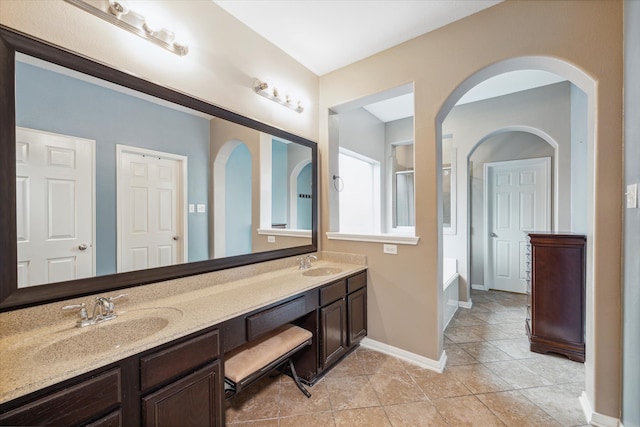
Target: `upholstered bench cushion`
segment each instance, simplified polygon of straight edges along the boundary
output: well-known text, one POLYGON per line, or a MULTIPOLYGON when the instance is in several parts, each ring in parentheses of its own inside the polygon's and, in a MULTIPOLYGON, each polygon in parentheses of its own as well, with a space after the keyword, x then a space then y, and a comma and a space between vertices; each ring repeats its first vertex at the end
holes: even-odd
POLYGON ((259 338, 245 344, 229 353, 225 358, 225 377, 237 384, 245 378, 276 360, 311 338, 312 338, 312 333, 298 326, 287 324, 272 331, 259 338))

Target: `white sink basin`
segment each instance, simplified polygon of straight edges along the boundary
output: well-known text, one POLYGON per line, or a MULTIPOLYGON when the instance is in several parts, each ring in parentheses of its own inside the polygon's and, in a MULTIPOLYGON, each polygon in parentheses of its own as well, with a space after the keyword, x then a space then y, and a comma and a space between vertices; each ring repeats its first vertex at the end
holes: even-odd
POLYGON ((46 363, 56 359, 67 360, 94 355, 119 348, 123 345, 130 344, 155 334, 167 327, 170 323, 182 317, 182 311, 171 308, 150 308, 133 310, 119 313, 116 319, 81 328, 75 328, 71 334, 39 349, 33 356, 37 360, 46 363), (55 357, 64 353, 64 357, 55 357))
POLYGON ((319 267, 306 270, 301 275, 313 277, 333 275, 341 273, 343 270, 337 267, 319 267))

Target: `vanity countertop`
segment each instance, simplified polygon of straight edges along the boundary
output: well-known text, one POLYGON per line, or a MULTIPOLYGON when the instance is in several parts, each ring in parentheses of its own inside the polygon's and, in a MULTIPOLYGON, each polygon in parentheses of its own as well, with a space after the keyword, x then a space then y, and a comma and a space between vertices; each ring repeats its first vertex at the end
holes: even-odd
MULTIPOLYGON (((354 258, 338 261, 329 257, 313 263, 313 268, 339 267, 341 273, 315 277, 305 276, 295 265, 218 283, 215 276, 225 276, 224 271, 170 281, 172 286, 162 286, 165 282, 117 291, 109 294, 128 293, 128 297, 115 301, 117 318, 103 323, 82 328, 74 327, 78 314, 59 316, 60 308, 67 303, 78 303, 74 300, 50 304, 48 308, 35 307, 0 314, 0 404, 109 364, 276 302, 366 269, 363 260, 354 258), (17 317, 22 317, 22 322, 29 322, 29 316, 39 316, 46 312, 56 313, 55 319, 47 322, 39 317, 35 327, 15 328, 17 317), (180 283, 189 288, 189 280, 203 280, 201 276, 212 282, 205 286, 200 285, 188 290, 175 290, 180 283)), ((90 316, 93 306, 89 299, 87 305, 90 316)))

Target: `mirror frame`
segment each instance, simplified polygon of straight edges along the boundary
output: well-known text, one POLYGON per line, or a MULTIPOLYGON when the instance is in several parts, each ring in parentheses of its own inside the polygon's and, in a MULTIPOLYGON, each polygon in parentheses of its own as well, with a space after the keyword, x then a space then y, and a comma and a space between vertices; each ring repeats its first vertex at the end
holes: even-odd
POLYGON ((0 312, 98 293, 173 279, 278 259, 317 251, 318 219, 318 169, 317 146, 314 142, 187 95, 106 66, 41 40, 0 25, 0 196, 3 206, 0 210, 0 291, 0 312), (15 143, 16 139, 15 104, 15 52, 23 53, 68 68, 168 101, 309 147, 311 151, 312 169, 312 244, 288 248, 128 272, 112 274, 25 288, 17 288, 17 266, 16 193, 15 143))

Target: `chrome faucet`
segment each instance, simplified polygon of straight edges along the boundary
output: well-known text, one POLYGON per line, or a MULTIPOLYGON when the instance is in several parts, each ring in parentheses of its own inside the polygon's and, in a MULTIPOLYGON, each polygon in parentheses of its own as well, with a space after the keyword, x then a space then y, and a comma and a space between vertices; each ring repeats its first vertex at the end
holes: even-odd
POLYGON ((115 313, 115 307, 113 303, 114 300, 127 296, 127 294, 121 294, 114 297, 96 297, 95 302, 91 318, 88 314, 85 303, 63 306, 61 310, 69 310, 80 309, 80 318, 76 323, 76 327, 84 327, 105 321, 114 319, 117 317, 115 313))
POLYGON ((311 260, 312 259, 317 261, 317 257, 314 255, 310 254, 304 257, 299 257, 295 260, 300 263, 299 264, 298 269, 300 270, 304 270, 312 267, 311 260))
POLYGON ((312 259, 316 261, 319 259, 314 255, 310 254, 304 258, 304 268, 307 269, 312 267, 311 260, 312 259))

